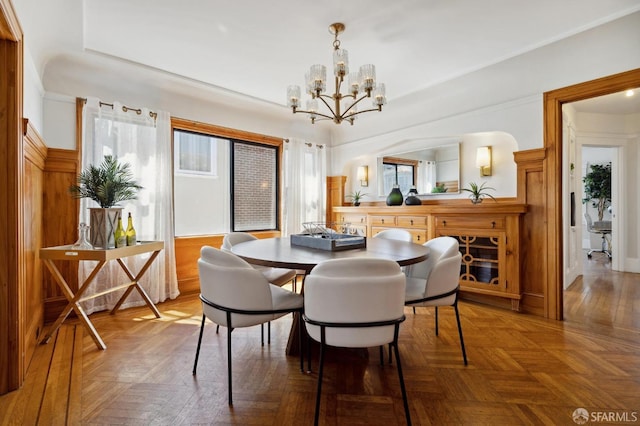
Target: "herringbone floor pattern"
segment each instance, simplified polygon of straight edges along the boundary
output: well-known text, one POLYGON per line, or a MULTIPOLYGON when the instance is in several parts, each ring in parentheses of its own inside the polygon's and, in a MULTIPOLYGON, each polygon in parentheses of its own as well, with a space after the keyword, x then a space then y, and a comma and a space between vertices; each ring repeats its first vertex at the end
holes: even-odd
MULTIPOLYGON (((400 348, 413 423, 419 425, 575 425, 571 415, 578 407, 592 412, 614 412, 618 417, 612 424, 627 424, 640 423, 640 277, 636 274, 613 274, 604 266, 595 264, 593 273, 575 283, 565 296, 567 321, 557 322, 462 301, 460 306, 469 364, 463 365, 452 308, 440 308, 440 336, 434 336, 433 310, 420 307, 416 316, 407 308, 407 319, 401 328, 400 348)), ((271 345, 260 346, 260 327, 233 331, 234 407, 227 406, 226 361, 226 332, 216 335, 214 326, 207 324, 197 377, 191 374, 201 314, 200 303, 196 296, 186 296, 158 305, 163 317, 156 320, 147 308, 126 309, 113 316, 103 313, 92 315, 92 320, 108 347, 104 352, 97 349, 82 327, 68 321, 49 344, 38 347, 23 388, 0 398, 1 424, 166 425, 214 424, 257 425, 312 425, 317 375, 300 373, 298 359, 284 354, 291 321, 289 317, 273 322, 271 345)), ((377 349, 369 349, 369 357, 356 352, 335 352, 327 362, 323 391, 321 425, 404 425, 404 416, 395 365, 380 367, 377 349)))

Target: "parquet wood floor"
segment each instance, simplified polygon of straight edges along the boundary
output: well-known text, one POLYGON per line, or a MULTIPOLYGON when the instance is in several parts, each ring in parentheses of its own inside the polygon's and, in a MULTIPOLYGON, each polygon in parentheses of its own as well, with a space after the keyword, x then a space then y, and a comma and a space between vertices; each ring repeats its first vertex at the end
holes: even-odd
MULTIPOLYGON (((452 308, 440 308, 440 336, 434 334, 432 309, 419 308, 416 316, 407 308, 407 319, 401 328, 400 347, 413 424, 420 425, 575 425, 571 413, 583 407, 591 414, 608 411, 618 416, 617 424, 640 424, 640 275, 612 273, 605 262, 594 261, 586 274, 569 288, 565 295, 566 321, 559 322, 466 302, 460 306, 469 366, 463 365, 452 308)), ((226 333, 215 334, 215 327, 208 323, 205 333, 197 377, 191 374, 201 315, 200 301, 193 294, 157 305, 163 316, 157 320, 146 307, 126 309, 113 316, 102 312, 90 317, 109 348, 100 352, 78 323, 66 322, 48 345, 38 346, 22 389, 0 397, 0 424, 5 425, 92 425, 115 424, 138 425, 312 425, 317 375, 300 373, 297 358, 284 355, 291 322, 290 316, 272 323, 272 344, 260 346, 260 327, 233 331, 234 407, 227 406, 226 363, 226 333)), ((395 365, 380 367, 377 349, 370 349, 368 358, 360 353, 335 354, 327 361, 323 391, 321 425, 404 425, 404 415, 395 365)))

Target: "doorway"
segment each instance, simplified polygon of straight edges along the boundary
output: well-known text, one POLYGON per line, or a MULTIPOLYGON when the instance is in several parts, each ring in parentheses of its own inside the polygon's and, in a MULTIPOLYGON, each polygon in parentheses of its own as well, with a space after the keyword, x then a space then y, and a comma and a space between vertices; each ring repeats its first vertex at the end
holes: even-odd
POLYGON ((640 68, 629 71, 547 92, 544 95, 544 146, 545 150, 544 169, 546 180, 544 192, 545 204, 552 207, 545 210, 543 214, 546 225, 545 234, 546 239, 544 247, 544 261, 546 273, 541 278, 545 287, 545 314, 546 318, 563 320, 563 299, 565 266, 563 256, 558 256, 558 252, 564 254, 564 242, 563 223, 567 206, 564 200, 563 184, 565 183, 563 160, 567 157, 564 152, 563 133, 562 106, 569 103, 614 93, 634 88, 640 87, 640 68))

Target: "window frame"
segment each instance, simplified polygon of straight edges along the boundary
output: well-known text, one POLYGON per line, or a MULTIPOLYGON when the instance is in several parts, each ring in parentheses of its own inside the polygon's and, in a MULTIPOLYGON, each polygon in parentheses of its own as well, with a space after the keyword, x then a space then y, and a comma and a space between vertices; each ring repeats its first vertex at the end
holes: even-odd
POLYGON ((217 177, 218 173, 216 165, 216 160, 217 160, 213 144, 209 144, 209 163, 210 171, 203 171, 180 168, 180 159, 179 159, 182 148, 181 144, 176 144, 175 138, 175 131, 192 134, 219 139, 215 136, 199 132, 189 131, 181 129, 172 128, 172 144, 173 168, 174 174, 191 175, 197 175, 205 177, 217 177))
MULTIPOLYGON (((282 175, 281 165, 282 165, 283 148, 284 138, 260 134, 216 125, 189 120, 177 117, 171 117, 172 154, 174 157, 173 167, 174 167, 173 173, 175 176, 175 146, 173 138, 175 130, 197 133, 223 139, 227 139, 232 143, 235 141, 273 147, 277 148, 276 157, 276 224, 275 229, 245 231, 248 232, 258 232, 263 231, 280 232, 282 221, 281 197, 282 175)), ((233 183, 233 163, 231 162, 230 178, 230 187, 229 189, 231 198, 230 209, 230 229, 232 230, 234 226, 233 183)), ((230 158, 232 162, 233 157, 230 152, 230 158)))
POLYGON ((271 145, 236 139, 230 139, 230 153, 229 157, 230 163, 230 192, 231 196, 230 205, 231 212, 235 211, 235 156, 235 144, 254 145, 269 148, 275 150, 276 185, 275 192, 276 201, 275 206, 275 228, 273 229, 268 228, 264 229, 255 229, 248 231, 236 231, 236 220, 235 215, 232 214, 230 218, 230 224, 231 232, 249 232, 272 231, 280 231, 280 213, 281 209, 280 204, 280 167, 281 159, 278 147, 271 145))

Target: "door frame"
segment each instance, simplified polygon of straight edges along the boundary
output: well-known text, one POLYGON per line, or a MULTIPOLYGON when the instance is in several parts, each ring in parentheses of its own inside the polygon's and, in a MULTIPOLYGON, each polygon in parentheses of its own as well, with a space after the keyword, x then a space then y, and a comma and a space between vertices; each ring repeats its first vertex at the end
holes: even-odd
POLYGON ((545 278, 545 317, 562 321, 563 314, 564 268, 562 255, 564 246, 563 234, 563 135, 562 105, 568 103, 614 93, 629 89, 640 87, 640 68, 543 93, 544 147, 547 155, 544 161, 544 170, 546 182, 546 206, 545 215, 547 223, 546 236, 547 245, 546 252, 547 272, 545 278))
POLYGON ((0 292, 0 395, 19 388, 23 384, 26 367, 24 357, 25 339, 23 316, 25 309, 25 294, 26 282, 24 266, 24 226, 22 189, 23 167, 22 125, 23 105, 23 34, 14 8, 10 0, 0 0, 0 80, 0 121, 0 186, 3 188, 0 193, 0 272, 0 292))

